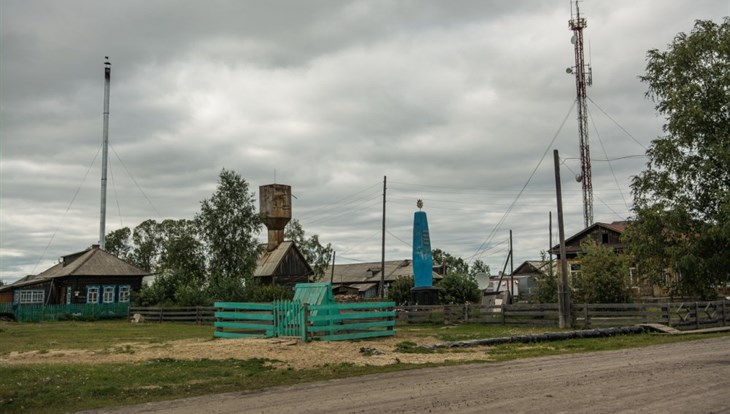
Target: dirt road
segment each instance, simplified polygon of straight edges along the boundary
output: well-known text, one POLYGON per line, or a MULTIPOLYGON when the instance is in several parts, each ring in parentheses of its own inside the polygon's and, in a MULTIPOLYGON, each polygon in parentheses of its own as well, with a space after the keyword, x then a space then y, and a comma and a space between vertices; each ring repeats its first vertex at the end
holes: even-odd
POLYGON ((613 413, 730 413, 730 336, 635 349, 519 360, 506 363, 480 364, 424 369, 275 388, 249 393, 229 393, 166 402, 146 404, 98 412, 125 414, 138 413, 429 413, 455 412, 462 413, 613 413))

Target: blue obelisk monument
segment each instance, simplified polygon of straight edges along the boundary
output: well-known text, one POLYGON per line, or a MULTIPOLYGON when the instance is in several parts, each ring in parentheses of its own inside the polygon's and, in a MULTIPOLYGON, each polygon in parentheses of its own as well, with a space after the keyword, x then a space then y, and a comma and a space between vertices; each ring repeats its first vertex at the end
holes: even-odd
POLYGON ((438 303, 438 288, 433 287, 433 281, 432 277, 433 267, 433 261, 427 215, 424 211, 420 211, 423 205, 422 200, 418 200, 417 206, 420 210, 414 213, 413 239, 413 255, 414 287, 411 292, 413 304, 430 305, 438 303))

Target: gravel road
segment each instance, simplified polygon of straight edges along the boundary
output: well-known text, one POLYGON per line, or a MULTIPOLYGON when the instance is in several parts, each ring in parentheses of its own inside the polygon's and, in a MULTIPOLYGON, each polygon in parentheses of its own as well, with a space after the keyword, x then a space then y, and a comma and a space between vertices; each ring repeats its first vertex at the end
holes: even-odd
POLYGON ((136 413, 332 413, 518 413, 730 413, 730 336, 625 350, 526 359, 503 363, 490 363, 423 369, 274 388, 254 392, 218 394, 179 400, 130 406, 117 409, 86 412, 127 414, 136 413))

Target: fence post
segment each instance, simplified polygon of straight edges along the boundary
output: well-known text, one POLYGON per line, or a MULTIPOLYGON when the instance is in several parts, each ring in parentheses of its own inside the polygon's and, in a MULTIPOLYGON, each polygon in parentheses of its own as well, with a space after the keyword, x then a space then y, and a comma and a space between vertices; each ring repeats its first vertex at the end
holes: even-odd
POLYGON ((468 323, 469 321, 469 308, 470 304, 469 303, 465 303, 464 306, 464 323, 468 323))
POLYGON ((721 302, 721 306, 722 324, 724 326, 726 326, 726 301, 723 299, 721 302))
POLYGON ((694 306, 695 316, 695 328, 698 329, 700 328, 699 313, 699 306, 698 302, 695 302, 694 306))
POLYGON ((504 302, 501 304, 502 322, 504 326, 506 323, 506 314, 505 316, 506 306, 504 302))
POLYGON ((584 327, 585 329, 589 329, 590 327, 590 317, 587 303, 584 303, 584 327))
POLYGON ((661 305, 664 307, 666 316, 666 324, 671 327, 671 303, 665 303, 661 305))
POLYGON ((308 331, 307 333, 308 319, 309 305, 305 302, 302 306, 301 318, 300 321, 301 325, 300 329, 301 333, 301 337, 304 342, 308 342, 308 331))

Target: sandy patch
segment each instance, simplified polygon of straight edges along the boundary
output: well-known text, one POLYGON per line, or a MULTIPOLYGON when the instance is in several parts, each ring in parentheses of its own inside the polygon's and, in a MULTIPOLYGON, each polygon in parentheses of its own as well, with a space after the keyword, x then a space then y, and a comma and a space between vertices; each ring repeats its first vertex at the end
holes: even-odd
POLYGON ((316 341, 305 343, 295 339, 197 339, 172 341, 154 344, 142 343, 131 343, 117 344, 110 348, 98 350, 54 350, 15 352, 0 356, 0 364, 81 363, 91 364, 132 362, 165 358, 193 360, 194 359, 209 359, 214 360, 263 358, 279 361, 275 367, 301 369, 331 364, 350 363, 358 365, 372 365, 379 366, 398 363, 407 363, 420 364, 444 362, 450 360, 487 360, 488 356, 483 348, 476 348, 449 350, 425 354, 396 352, 396 344, 405 341, 410 341, 422 344, 438 342, 435 338, 406 338, 397 336, 390 338, 354 342, 344 341, 336 342, 316 341))

